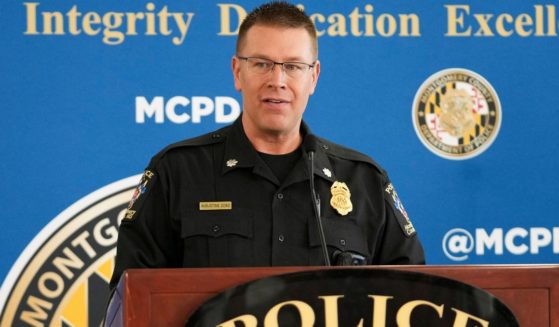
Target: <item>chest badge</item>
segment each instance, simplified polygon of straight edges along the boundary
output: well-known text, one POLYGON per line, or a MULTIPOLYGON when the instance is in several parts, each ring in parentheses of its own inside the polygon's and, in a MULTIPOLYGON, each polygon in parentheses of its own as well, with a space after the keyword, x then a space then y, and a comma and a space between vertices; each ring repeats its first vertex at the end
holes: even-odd
POLYGON ((344 216, 351 212, 353 208, 352 203, 350 199, 351 195, 350 191, 347 185, 343 182, 335 181, 332 185, 330 190, 332 195, 330 202, 331 206, 341 215, 344 216))
POLYGON ((235 167, 238 163, 239 162, 235 159, 228 159, 226 163, 227 167, 235 167))

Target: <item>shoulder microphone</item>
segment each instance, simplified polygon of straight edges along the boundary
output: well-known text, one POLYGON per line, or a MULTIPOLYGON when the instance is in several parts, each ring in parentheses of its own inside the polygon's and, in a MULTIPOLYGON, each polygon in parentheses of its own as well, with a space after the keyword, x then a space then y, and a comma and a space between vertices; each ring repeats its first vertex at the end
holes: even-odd
POLYGON ((324 260, 325 266, 331 266, 326 243, 324 231, 321 218, 320 199, 317 193, 315 188, 314 177, 314 155, 316 151, 318 143, 317 138, 313 135, 309 134, 305 136, 304 144, 303 145, 308 155, 308 165, 307 165, 310 176, 310 186, 311 196, 313 203, 313 207, 318 228, 320 242, 321 244, 324 260))

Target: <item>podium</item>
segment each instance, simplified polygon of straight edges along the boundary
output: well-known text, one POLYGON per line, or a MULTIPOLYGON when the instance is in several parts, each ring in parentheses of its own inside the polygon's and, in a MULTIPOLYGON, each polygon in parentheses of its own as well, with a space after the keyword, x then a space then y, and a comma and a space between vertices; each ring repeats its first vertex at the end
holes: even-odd
MULTIPOLYGON (((122 295, 122 318, 124 326, 183 326, 187 318, 203 303, 209 298, 225 289, 253 280, 293 272, 324 269, 355 269, 351 267, 264 267, 260 268, 206 268, 184 269, 129 269, 123 276, 119 284, 122 295)), ((361 269, 387 269, 412 271, 454 279, 483 289, 494 295, 509 307, 517 318, 522 327, 540 327, 544 326, 559 327, 559 265, 470 265, 468 266, 377 266, 355 267, 361 269)))

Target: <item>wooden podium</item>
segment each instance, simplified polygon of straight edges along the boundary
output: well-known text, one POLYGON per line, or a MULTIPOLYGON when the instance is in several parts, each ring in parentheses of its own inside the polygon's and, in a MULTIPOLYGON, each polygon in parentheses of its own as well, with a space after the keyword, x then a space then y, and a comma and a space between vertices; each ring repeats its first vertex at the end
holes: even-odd
MULTIPOLYGON (((249 281, 274 275, 306 270, 331 269, 326 267, 268 267, 264 268, 207 268, 185 269, 146 269, 130 270, 125 273, 119 284, 123 293, 122 306, 123 326, 183 326, 187 318, 208 298, 223 290, 249 281)), ((472 265, 472 266, 369 266, 365 269, 388 269, 414 271, 451 278, 484 289, 493 294, 508 306, 515 314, 522 327, 559 327, 559 265, 472 265)), ((346 267, 342 269, 352 269, 352 267, 346 267)), ((341 267, 331 267, 337 269, 341 267)))

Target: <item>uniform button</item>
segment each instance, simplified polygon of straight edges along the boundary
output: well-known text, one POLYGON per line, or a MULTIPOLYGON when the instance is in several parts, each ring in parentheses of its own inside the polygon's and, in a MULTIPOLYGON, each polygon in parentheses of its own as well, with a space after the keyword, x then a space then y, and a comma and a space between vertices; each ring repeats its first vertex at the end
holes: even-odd
POLYGON ((278 238, 278 239, 280 242, 284 242, 285 238, 284 235, 280 234, 278 238))
POLYGON ((221 228, 220 227, 219 225, 216 225, 212 226, 212 231, 215 233, 219 232, 221 228))
POLYGON ((283 193, 278 193, 277 196, 278 199, 282 200, 284 197, 283 193))
POLYGON ((346 240, 345 239, 341 239, 340 242, 341 245, 344 246, 346 245, 346 240))

